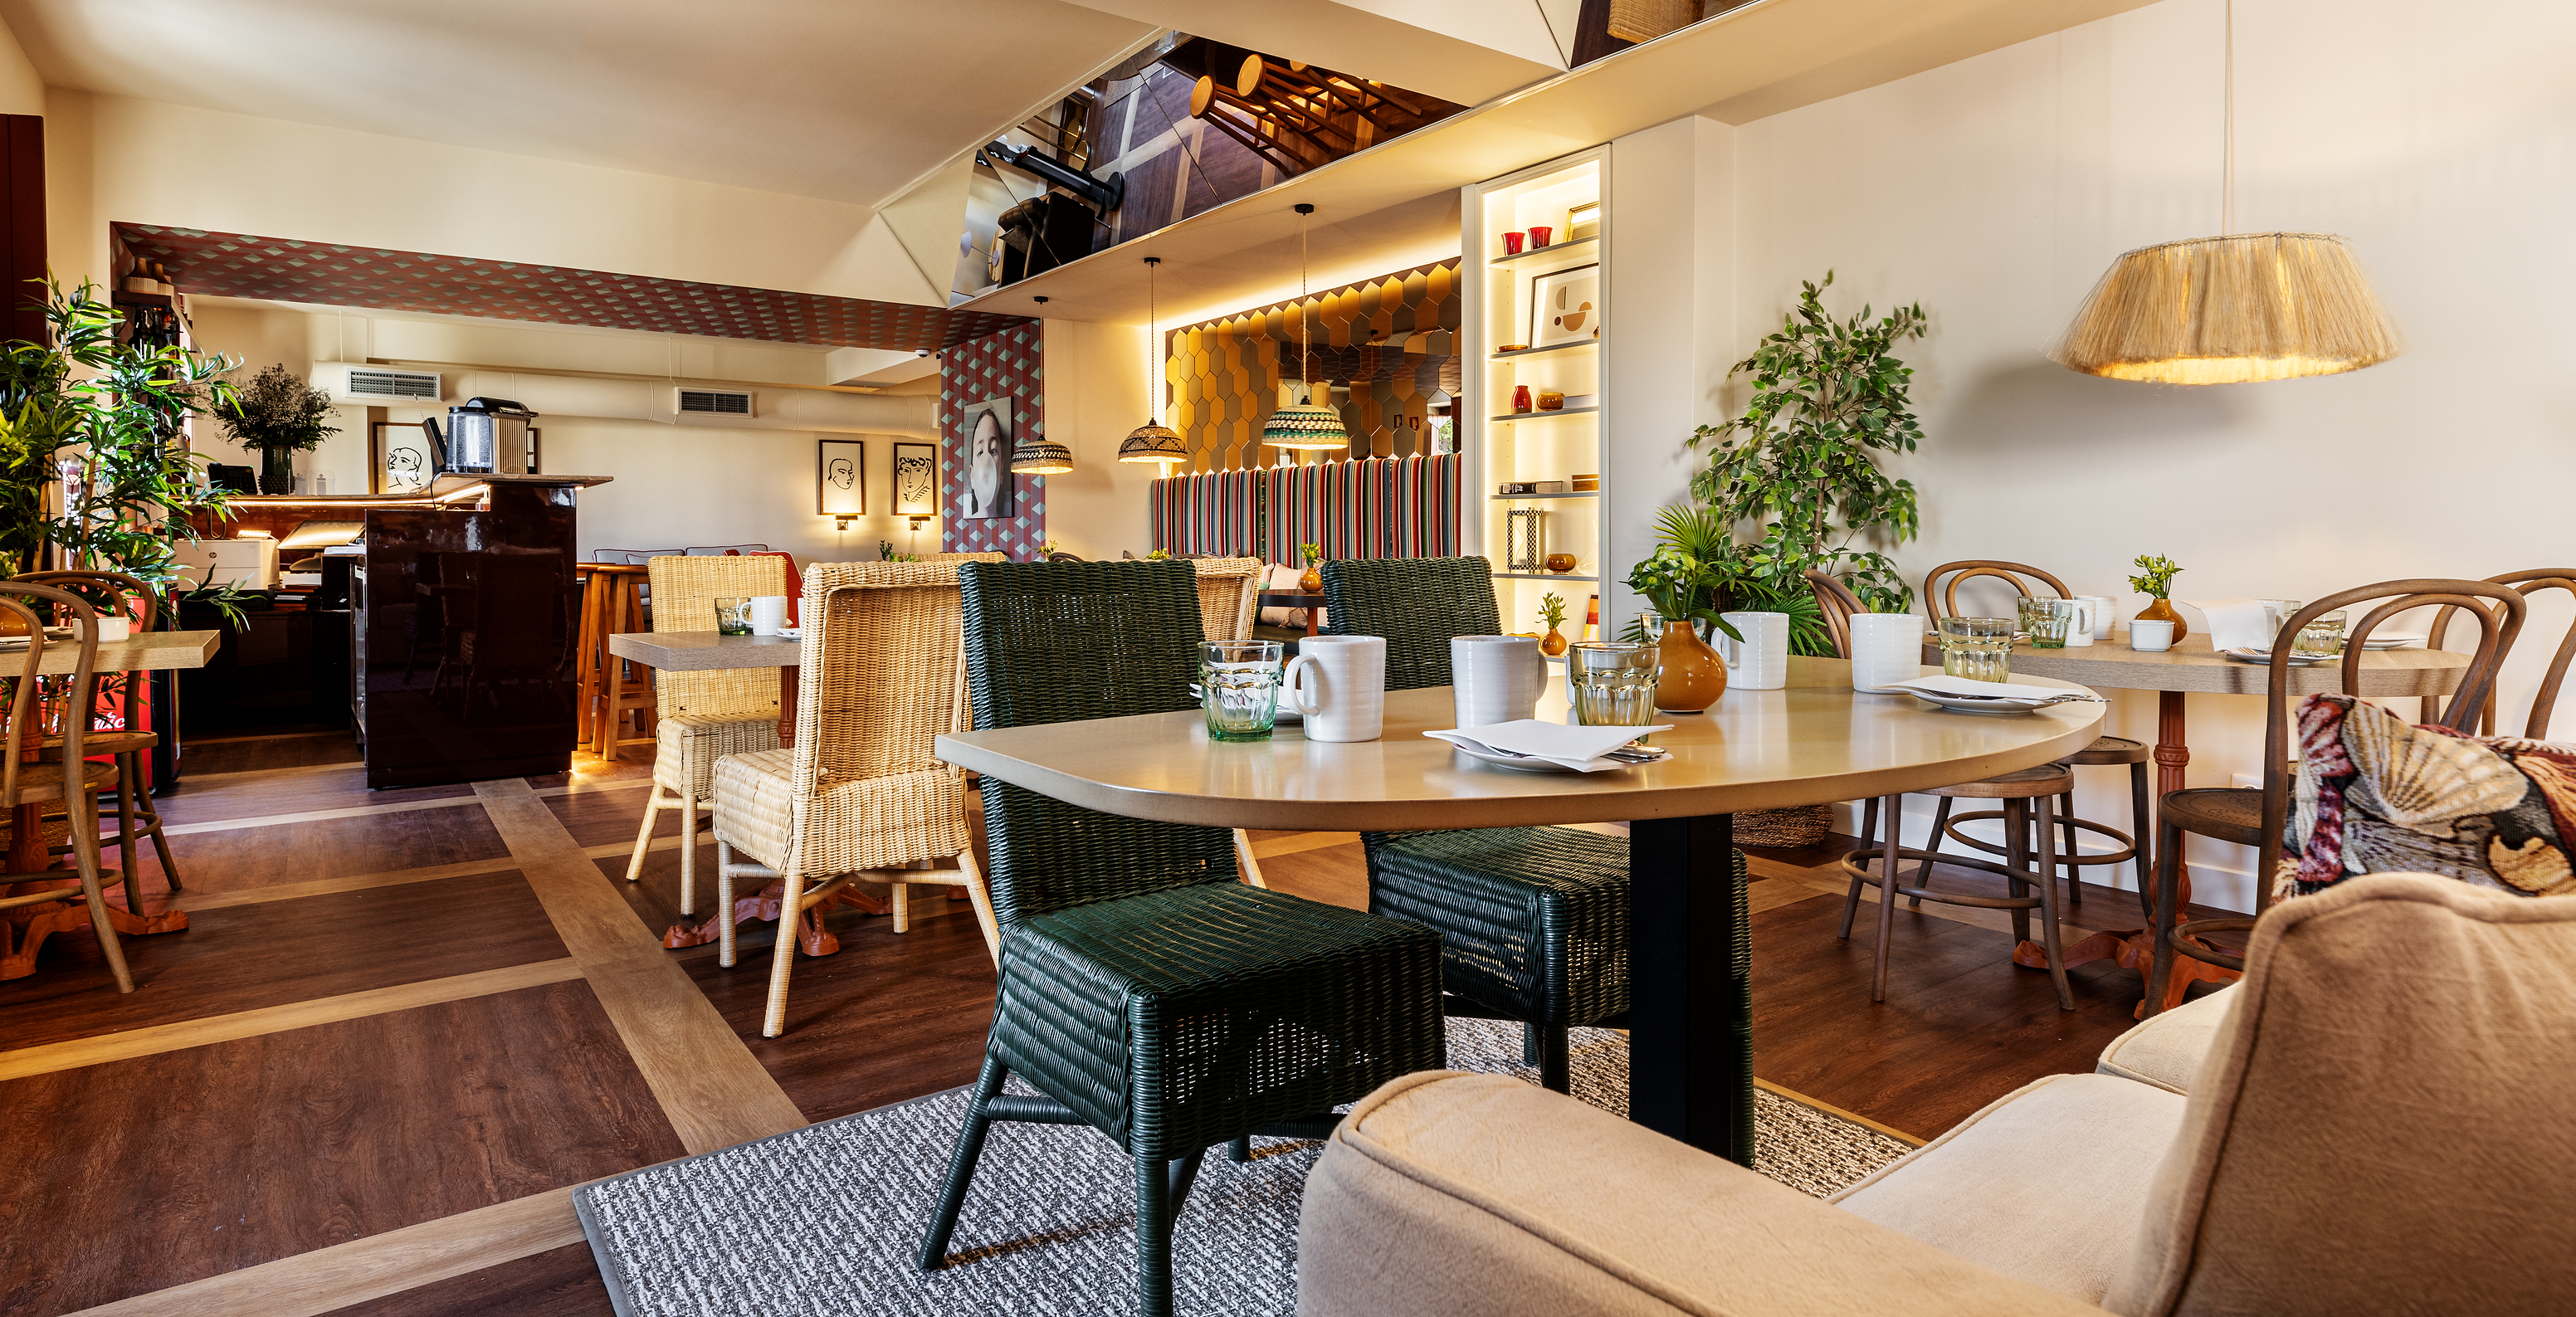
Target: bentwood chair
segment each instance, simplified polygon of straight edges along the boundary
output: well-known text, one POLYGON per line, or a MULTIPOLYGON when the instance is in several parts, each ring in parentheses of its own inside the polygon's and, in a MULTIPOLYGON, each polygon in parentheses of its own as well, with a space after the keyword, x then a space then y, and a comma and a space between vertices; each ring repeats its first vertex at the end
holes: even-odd
MULTIPOLYGON (((1362 832, 1372 912, 1422 924, 1442 934, 1442 975, 1451 1014, 1520 1020, 1525 1024, 1525 1060, 1539 1069, 1543 1086, 1562 1092, 1570 1088, 1569 1030, 1578 1026, 1619 1024, 1628 1009, 1629 846, 1626 839, 1562 826, 1405 833, 1362 832)), ((1386 638, 1389 691, 1451 685, 1450 640, 1459 635, 1496 635, 1501 626, 1486 558, 1329 560, 1320 567, 1333 632, 1386 638)))
MULTIPOLYGON (((917 1262, 926 1270, 941 1266, 993 1120, 1092 1125, 1133 1158, 1140 1309, 1149 1317, 1170 1317, 1172 1224, 1208 1147, 1223 1144, 1236 1162, 1249 1159, 1251 1136, 1320 1137, 1338 1122, 1333 1110, 1391 1077, 1444 1064, 1437 936, 1423 928, 1239 883, 1227 830, 1124 818, 1075 807, 987 776, 980 780, 1003 956, 994 1019, 970 1107, 917 1262), (1036 1094, 1001 1092, 1014 1073, 1036 1094)), ((961 570, 968 679, 977 730, 1190 710, 1200 636, 1197 591, 1187 563, 1130 561, 1077 564, 970 564, 961 570)), ((1111 1305, 1099 1296, 1069 1306, 1089 1311, 1111 1305)))
MULTIPOLYGON (((680 809, 680 913, 694 914, 698 806, 712 800, 712 774, 717 760, 728 755, 777 749, 781 683, 778 671, 765 667, 695 672, 667 671, 656 674, 656 751, 652 790, 630 858, 627 881, 640 879, 660 811, 680 809)), ((652 590, 652 631, 716 631, 713 599, 786 595, 787 575, 784 560, 770 556, 684 556, 656 556, 647 564, 652 590)))
MULTIPOLYGON (((0 580, 0 615, 15 623, 28 639, 8 696, 6 727, 0 733, 0 811, 57 804, 67 816, 73 871, 45 869, 0 873, 0 894, 14 885, 77 878, 79 894, 120 993, 135 989, 104 897, 104 884, 118 874, 102 868, 96 793, 118 778, 117 765, 88 761, 87 733, 96 693, 97 612, 76 596, 51 586, 0 580), (30 762, 21 748, 41 739, 43 660, 48 649, 65 645, 75 649, 74 662, 52 682, 60 697, 60 756, 51 764, 30 762), (50 613, 75 632, 68 640, 51 640, 44 633, 50 613)), ((54 904, 72 895, 65 888, 49 887, 0 897, 0 911, 54 904)), ((20 930, 29 947, 60 925, 40 910, 20 930)), ((137 883, 129 870, 122 875, 128 912, 139 913, 137 883)), ((5 951, 7 927, 18 920, 0 921, 0 951, 5 951)))
MULTIPOLYGON (((2290 641, 2313 619, 2341 608, 2376 603, 2347 632, 2341 672, 2342 693, 2358 698, 2368 635, 2386 619, 2414 608, 2448 606, 2477 620, 2479 640, 2450 699, 2430 725, 2470 735, 2494 692, 2497 676, 2524 624, 2526 598, 2510 584, 2456 579, 2420 578, 2382 582, 2346 590, 2308 604, 2283 623, 2273 642, 2269 671, 2262 788, 2188 788, 2166 793, 2160 802, 2153 918, 2156 951, 2143 1013, 2151 1016, 2171 1007, 2186 984, 2176 977, 2176 956, 2229 970, 2243 971, 2244 958, 2204 940, 2211 934, 2252 929, 2252 918, 2178 919, 2178 862, 2184 832, 2257 849, 2255 916, 2259 917, 2278 898, 2284 827, 2290 810, 2294 752, 2288 738, 2290 641)), ((2453 616, 2446 611, 2433 634, 2437 640, 2453 616)))
MULTIPOLYGON (((1203 639, 1210 641, 1251 640, 1266 566, 1259 557, 1189 559, 1197 580, 1203 639)), ((1244 878, 1255 887, 1266 887, 1247 831, 1237 828, 1233 833, 1244 878)), ((1065 555, 1050 556, 1049 561, 1084 561, 1065 555)))
MULTIPOLYGON (((2576 653, 2576 624, 2570 624, 2538 685, 2522 736, 2534 740, 2546 740, 2556 701, 2576 653)), ((2526 599, 2547 588, 2566 591, 2576 601, 2576 567, 2519 571, 2486 578, 2489 583, 2514 586, 2526 599)), ((2430 648, 2442 648, 2457 607, 2446 606, 2437 612, 2426 643, 2430 648)), ((2493 690, 2478 721, 2480 734, 2492 734, 2496 723, 2493 690)), ((2438 716, 2439 707, 2432 697, 2426 697, 2422 716, 2428 721, 2438 716)))
MULTIPOLYGON (((135 692, 142 682, 138 674, 121 674, 126 686, 127 727, 114 730, 86 729, 83 753, 113 755, 118 772, 119 830, 101 843, 117 845, 129 888, 129 908, 138 916, 142 911, 131 907, 131 886, 139 876, 139 840, 147 836, 153 844, 167 887, 176 892, 182 885, 156 804, 143 783, 142 756, 158 746, 157 732, 135 724, 134 711, 141 707, 135 692)), ((136 632, 154 631, 164 607, 159 592, 138 578, 121 573, 65 570, 21 574, 11 579, 26 584, 48 585, 82 595, 104 616, 127 616, 136 632)), ((63 757, 63 737, 48 736, 39 751, 38 760, 48 763, 63 757)), ((69 843, 55 848, 56 853, 69 853, 69 843)))
POLYGON ((736 964, 736 879, 781 880, 780 921, 763 1029, 772 1038, 784 1032, 788 986, 802 919, 860 878, 889 883, 896 932, 909 930, 908 887, 924 883, 965 888, 996 966, 1001 948, 989 890, 973 857, 962 777, 933 756, 933 738, 966 725, 956 564, 865 562, 812 565, 805 574, 795 747, 726 754, 715 763, 712 782, 722 965, 736 964), (914 867, 953 858, 955 869, 914 867))

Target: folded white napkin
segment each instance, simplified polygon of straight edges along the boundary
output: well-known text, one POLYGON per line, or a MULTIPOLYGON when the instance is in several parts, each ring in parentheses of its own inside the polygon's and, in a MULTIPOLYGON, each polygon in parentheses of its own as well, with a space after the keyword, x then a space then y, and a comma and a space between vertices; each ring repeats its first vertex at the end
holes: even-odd
POLYGON ((2015 702, 2033 704, 2066 694, 2091 693, 2064 690, 2057 688, 1981 681, 1937 674, 1896 683, 1887 690, 1933 691, 1956 696, 1993 696, 1998 704, 2015 702))
POLYGON ((1583 772, 1594 772, 1630 766, 1601 756, 1639 737, 1671 729, 1672 724, 1640 727, 1572 726, 1528 719, 1474 727, 1424 732, 1426 736, 1468 746, 1529 756, 1583 772))
POLYGON ((2268 649, 2274 637, 2274 628, 2261 601, 2242 597, 2204 601, 2192 600, 2180 601, 2202 612, 2207 622, 2211 645, 2216 650, 2239 648, 2268 649))

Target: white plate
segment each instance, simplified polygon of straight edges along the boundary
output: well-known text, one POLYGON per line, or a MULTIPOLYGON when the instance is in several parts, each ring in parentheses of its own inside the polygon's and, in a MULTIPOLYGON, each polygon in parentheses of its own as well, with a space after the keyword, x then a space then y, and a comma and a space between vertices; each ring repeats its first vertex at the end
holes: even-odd
MULTIPOLYGON (((1559 774, 1580 774, 1580 770, 1545 759, 1512 757, 1450 742, 1453 749, 1476 760, 1499 767, 1524 772, 1559 774)), ((1621 768, 1641 766, 1630 764, 1620 764, 1621 768)))
MULTIPOLYGON (((2269 650, 2248 647, 2220 651, 2228 658, 2235 661, 2258 664, 2269 664, 2272 656, 2269 650)), ((2339 656, 2305 656, 2294 654, 2289 657, 2289 665, 2295 667, 2313 666, 2332 660, 2339 656)))
POLYGON ((2364 643, 2365 650, 2384 650, 2425 643, 2429 637, 2423 633, 2388 631, 2373 633, 2364 643))
POLYGON ((781 628, 775 634, 778 639, 801 640, 801 628, 781 628))
POLYGON ((2026 704, 2004 699, 1975 699, 1916 690, 1907 690, 1901 692, 1954 711, 1983 714, 2025 714, 2037 712, 2040 706, 2035 702, 2026 704))

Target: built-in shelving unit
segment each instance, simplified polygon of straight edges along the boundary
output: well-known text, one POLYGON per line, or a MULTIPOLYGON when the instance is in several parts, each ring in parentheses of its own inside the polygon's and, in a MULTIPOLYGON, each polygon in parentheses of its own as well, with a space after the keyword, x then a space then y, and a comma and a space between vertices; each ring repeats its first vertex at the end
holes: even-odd
POLYGON ((1462 209, 1464 267, 1468 270, 1462 320, 1466 364, 1460 442, 1469 459, 1465 479, 1485 497, 1472 503, 1481 516, 1464 537, 1469 552, 1482 552, 1494 565, 1497 603, 1506 632, 1538 631, 1540 603, 1549 592, 1565 598, 1567 639, 1581 640, 1589 601, 1598 595, 1609 553, 1603 489, 1506 496, 1494 492, 1504 483, 1555 481, 1607 472, 1607 411, 1598 404, 1543 411, 1512 411, 1516 387, 1598 399, 1602 396, 1606 277, 1613 228, 1603 205, 1600 232, 1575 239, 1569 234, 1568 211, 1607 199, 1607 148, 1593 148, 1467 188, 1462 209), (1570 342, 1540 343, 1542 336, 1570 332, 1536 302, 1539 280, 1597 266, 1582 298, 1589 302, 1570 342), (1510 544, 1514 513, 1534 514, 1544 536, 1536 561, 1513 562, 1510 544), (1535 225, 1553 227, 1561 239, 1544 248, 1503 255, 1501 234, 1535 225), (1571 573, 1548 572, 1542 565, 1547 554, 1572 554, 1577 562, 1571 573), (1496 349, 1505 344, 1533 344, 1507 353, 1496 349))

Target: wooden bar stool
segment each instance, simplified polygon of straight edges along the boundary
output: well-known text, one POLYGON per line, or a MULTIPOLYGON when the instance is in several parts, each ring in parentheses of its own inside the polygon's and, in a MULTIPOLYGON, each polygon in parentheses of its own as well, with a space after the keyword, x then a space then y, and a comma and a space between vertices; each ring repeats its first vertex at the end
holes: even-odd
POLYGON ((608 636, 649 630, 642 596, 649 576, 647 567, 604 564, 583 564, 587 580, 582 603, 581 676, 577 713, 580 747, 607 762, 615 762, 620 746, 653 743, 654 692, 650 670, 626 662, 608 652, 608 636), (626 735, 621 724, 630 713, 639 719, 635 735, 626 735))
POLYGON ((1868 866, 1873 851, 1858 851, 1840 863, 1851 879, 1838 936, 1848 940, 1863 885, 1880 887, 1872 1001, 1885 1001, 1895 894, 1950 904, 2012 911, 2015 946, 2028 939, 2030 909, 2041 911, 2043 940, 2061 1009, 2073 1010, 2071 991, 2064 970, 2054 877, 2057 863, 2054 800, 2072 789, 2072 770, 2062 764, 2050 764, 1973 782, 1923 791, 1924 795, 2001 801, 2005 829, 2004 862, 1900 846, 1901 795, 1881 798, 1887 836, 1875 852, 1881 870, 1873 875, 1868 866), (1997 897, 1934 890, 1927 886, 1931 865, 1935 863, 1981 870, 2006 877, 2009 895, 1997 897), (1914 883, 1908 886, 1898 875, 1902 860, 1921 861, 1914 883), (2043 854, 2037 867, 2028 863, 2032 822, 2043 854), (2039 888, 2036 897, 2026 892, 2032 883, 2039 888))
MULTIPOLYGON (((140 840, 147 837, 155 848, 168 889, 180 890, 180 877, 155 804, 144 784, 141 756, 158 746, 157 732, 134 725, 140 702, 136 697, 142 674, 116 674, 123 683, 127 727, 112 730, 88 729, 83 739, 83 756, 111 755, 116 768, 119 803, 117 832, 101 843, 118 847, 127 884, 128 912, 140 918, 144 912, 134 904, 140 840)), ((149 584, 129 575, 114 572, 62 570, 21 574, 13 579, 21 583, 47 585, 83 596, 103 616, 129 618, 135 631, 154 631, 162 611, 162 598, 149 584)), ((39 749, 39 762, 58 762, 64 752, 62 736, 47 736, 39 749)), ((53 854, 72 855, 74 847, 67 842, 52 847, 53 854)))

